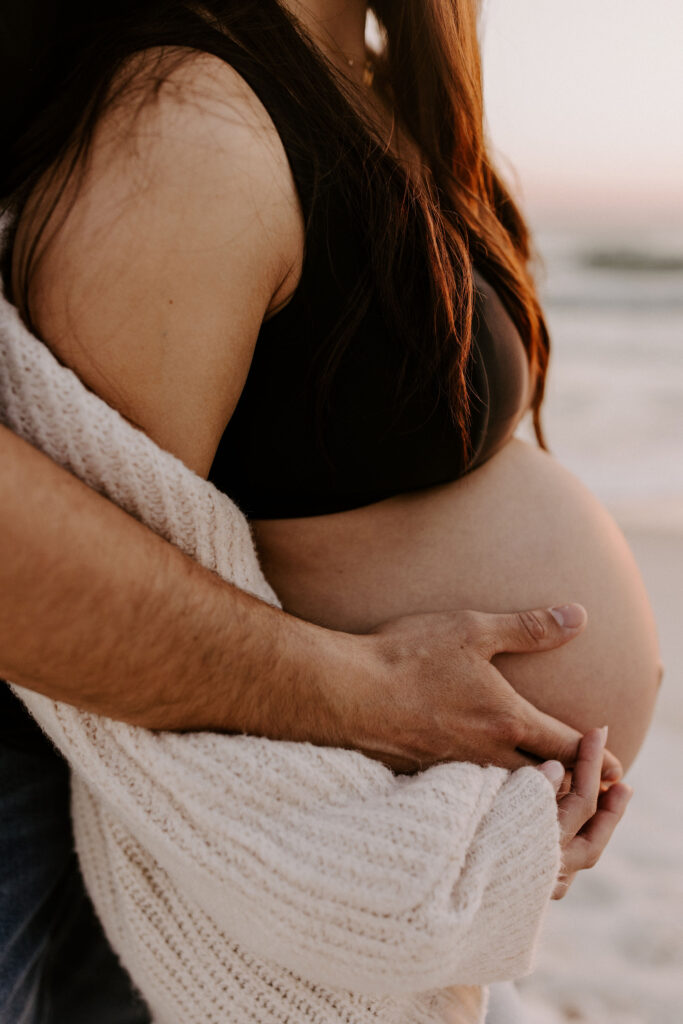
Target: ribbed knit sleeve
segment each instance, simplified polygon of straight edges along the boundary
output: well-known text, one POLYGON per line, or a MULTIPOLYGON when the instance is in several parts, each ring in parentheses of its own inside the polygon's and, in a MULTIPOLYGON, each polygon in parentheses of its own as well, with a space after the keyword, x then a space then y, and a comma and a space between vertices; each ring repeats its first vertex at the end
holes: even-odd
MULTIPOLYGON (((558 870, 557 822, 553 789, 534 768, 513 773, 467 764, 440 765, 414 777, 397 777, 379 764, 353 752, 244 737, 156 734, 103 719, 22 691, 22 697, 73 764, 102 809, 111 844, 120 844, 123 826, 216 924, 244 947, 318 983, 374 994, 397 993, 517 977, 528 970, 535 937, 558 870)), ((79 838, 86 865, 94 854, 83 836, 79 838)), ((93 875, 89 881, 98 893, 109 883, 93 875)))

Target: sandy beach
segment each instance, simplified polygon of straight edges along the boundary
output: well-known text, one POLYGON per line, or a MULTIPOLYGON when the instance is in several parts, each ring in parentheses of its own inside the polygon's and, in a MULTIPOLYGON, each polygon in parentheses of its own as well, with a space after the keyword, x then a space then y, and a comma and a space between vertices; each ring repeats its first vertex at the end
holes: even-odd
POLYGON ((683 1019, 683 517, 669 504, 656 509, 615 510, 637 559, 655 610, 666 672, 651 731, 627 779, 636 791, 626 816, 597 867, 579 876, 565 899, 550 906, 535 974, 520 985, 530 1024, 679 1024, 683 1019))

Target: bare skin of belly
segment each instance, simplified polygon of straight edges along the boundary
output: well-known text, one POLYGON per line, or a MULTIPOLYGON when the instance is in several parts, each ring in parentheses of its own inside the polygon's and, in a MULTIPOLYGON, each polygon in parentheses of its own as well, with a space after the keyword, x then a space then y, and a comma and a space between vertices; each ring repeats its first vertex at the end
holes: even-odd
POLYGON ((632 762, 648 727, 658 687, 659 661, 656 631, 644 584, 623 536, 605 508, 550 455, 515 438, 484 465, 456 482, 403 495, 347 512, 307 518, 253 521, 252 527, 264 570, 287 611, 332 629, 362 633, 391 618, 410 613, 468 608, 499 613, 579 601, 588 611, 588 626, 580 636, 558 649, 543 653, 497 656, 494 663, 521 694, 542 709, 582 731, 609 724, 609 746, 626 767, 632 762))

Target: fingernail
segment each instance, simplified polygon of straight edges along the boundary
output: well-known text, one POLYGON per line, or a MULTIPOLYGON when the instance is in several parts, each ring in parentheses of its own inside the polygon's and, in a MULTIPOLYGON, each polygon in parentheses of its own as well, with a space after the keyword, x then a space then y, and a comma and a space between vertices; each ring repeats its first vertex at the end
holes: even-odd
POLYGON ((610 766, 603 772, 602 777, 603 781, 608 782, 615 782, 619 781, 623 774, 614 766, 610 766))
POLYGON ((566 604, 566 605, 555 607, 548 609, 550 613, 560 626, 566 628, 576 628, 582 625, 586 618, 586 613, 582 606, 575 604, 566 604))
POLYGON ((560 784, 564 778, 565 770, 563 765, 557 761, 547 761, 538 768, 549 780, 555 787, 560 784))
POLYGON ((599 730, 601 739, 601 744, 604 749, 606 745, 608 733, 608 726, 606 725, 599 730))

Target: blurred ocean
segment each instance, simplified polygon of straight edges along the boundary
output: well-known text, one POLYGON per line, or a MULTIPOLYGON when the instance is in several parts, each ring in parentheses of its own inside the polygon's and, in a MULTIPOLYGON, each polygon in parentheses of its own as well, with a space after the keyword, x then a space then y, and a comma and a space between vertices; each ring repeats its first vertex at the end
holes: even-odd
POLYGON ((534 237, 542 262, 536 277, 554 343, 545 414, 546 431, 550 449, 610 507, 643 517, 672 517, 683 526, 683 225, 646 229, 580 225, 572 227, 536 226, 534 237))
POLYGON ((554 344, 545 421, 551 450, 613 510, 635 555, 653 605, 666 672, 650 732, 628 780, 636 791, 630 807, 597 868, 580 874, 566 899, 550 907, 535 973, 521 984, 529 1024, 679 1024, 683 1019, 683 835, 680 794, 683 787, 683 363, 683 226, 680 222, 656 229, 580 223, 559 228, 536 223, 535 242, 546 266, 538 281, 554 344))

